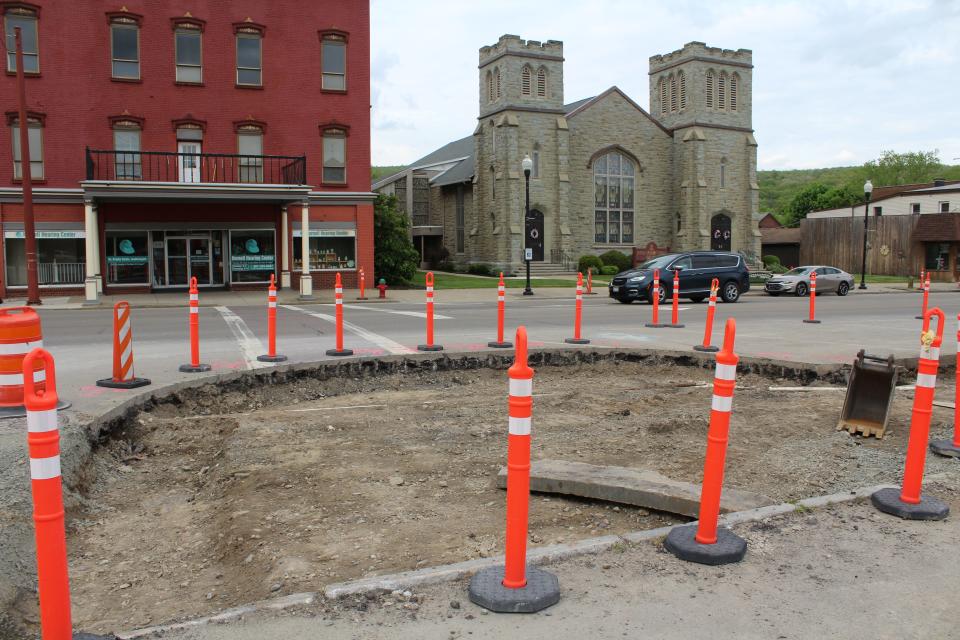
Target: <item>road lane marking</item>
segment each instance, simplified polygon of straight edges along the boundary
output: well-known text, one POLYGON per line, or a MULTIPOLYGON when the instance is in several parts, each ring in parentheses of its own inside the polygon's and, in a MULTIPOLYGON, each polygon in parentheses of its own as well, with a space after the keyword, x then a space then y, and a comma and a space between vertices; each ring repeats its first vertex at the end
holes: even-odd
MULTIPOLYGON (((414 350, 404 346, 384 336, 369 331, 351 323, 344 321, 343 325, 345 329, 374 344, 392 354, 411 354, 416 353, 414 350)), ((306 310, 306 309, 292 305, 281 305, 283 308, 294 311, 335 324, 335 317, 328 314, 324 314, 306 310)))
MULTIPOLYGON (((388 309, 384 309, 369 305, 351 304, 344 304, 343 307, 349 309, 359 309, 378 312, 419 318, 423 319, 427 318, 425 312, 404 311, 388 309)), ((435 313, 433 318, 436 320, 440 320, 453 319, 453 317, 435 313)))
POLYGON ((245 321, 227 307, 223 306, 214 307, 221 315, 239 344, 247 369, 262 368, 271 364, 257 361, 257 356, 265 353, 262 343, 250 330, 245 321))

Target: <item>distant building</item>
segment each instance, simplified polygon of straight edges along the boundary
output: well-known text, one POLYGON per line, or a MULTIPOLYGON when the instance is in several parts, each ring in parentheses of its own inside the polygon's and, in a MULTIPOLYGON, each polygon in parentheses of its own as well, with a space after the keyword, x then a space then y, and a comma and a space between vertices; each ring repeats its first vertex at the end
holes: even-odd
MULTIPOLYGON (((870 216, 911 215, 960 212, 960 181, 949 181, 938 179, 930 183, 878 186, 873 191, 870 204, 870 216)), ((806 216, 810 219, 851 216, 863 218, 864 213, 864 203, 852 206, 811 212, 806 216)))
POLYGON ((748 50, 725 50, 692 41, 679 50, 649 58, 650 114, 615 86, 591 98, 565 104, 563 86, 563 43, 551 40, 543 43, 505 34, 493 45, 479 49, 479 118, 472 136, 452 142, 373 185, 376 191, 396 194, 411 220, 415 242, 427 260, 445 249, 456 263, 485 263, 513 272, 522 266, 525 246, 533 249, 534 262, 559 269, 574 263, 579 256, 615 249, 628 253, 651 242, 677 250, 718 249, 760 253, 760 236, 753 214, 757 212, 756 146, 752 126, 752 53, 748 50), (524 219, 524 177, 520 163, 526 155, 532 159, 529 224, 524 219))
POLYGON ((800 248, 801 232, 799 228, 785 228, 770 212, 761 216, 758 224, 761 234, 762 256, 774 255, 779 258, 782 266, 790 268, 800 266, 800 248))

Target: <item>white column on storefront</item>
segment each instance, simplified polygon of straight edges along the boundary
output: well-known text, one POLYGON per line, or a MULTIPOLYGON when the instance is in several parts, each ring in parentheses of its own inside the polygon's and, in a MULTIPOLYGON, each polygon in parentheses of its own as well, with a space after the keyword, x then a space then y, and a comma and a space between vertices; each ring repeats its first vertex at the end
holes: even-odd
POLYGON ((93 248, 95 276, 98 296, 103 294, 103 281, 101 273, 101 250, 99 230, 98 211, 96 207, 93 208, 93 248))
POLYGON ((85 240, 85 272, 86 276, 84 284, 85 294, 85 304, 99 304, 99 299, 96 275, 97 271, 97 250, 95 244, 97 224, 97 212, 93 201, 84 201, 85 240))
POLYGON ((300 297, 301 300, 313 299, 312 288, 312 281, 310 273, 309 232, 310 227, 309 222, 309 203, 305 201, 302 205, 301 238, 301 252, 302 258, 301 262, 300 297))
POLYGON ((290 249, 289 238, 289 228, 288 207, 282 205, 281 228, 282 235, 281 240, 281 288, 288 289, 291 287, 291 280, 289 260, 290 249))

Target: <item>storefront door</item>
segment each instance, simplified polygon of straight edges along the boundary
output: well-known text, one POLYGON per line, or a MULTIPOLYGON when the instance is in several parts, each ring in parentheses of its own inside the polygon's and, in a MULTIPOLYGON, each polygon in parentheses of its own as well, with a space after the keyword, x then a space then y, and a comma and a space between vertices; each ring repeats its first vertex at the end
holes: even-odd
POLYGON ((165 255, 163 261, 155 260, 154 270, 163 270, 167 277, 158 279, 158 282, 164 282, 166 286, 179 287, 188 286, 192 277, 196 277, 198 286, 207 286, 211 284, 211 275, 213 270, 210 233, 194 236, 165 236, 165 255))

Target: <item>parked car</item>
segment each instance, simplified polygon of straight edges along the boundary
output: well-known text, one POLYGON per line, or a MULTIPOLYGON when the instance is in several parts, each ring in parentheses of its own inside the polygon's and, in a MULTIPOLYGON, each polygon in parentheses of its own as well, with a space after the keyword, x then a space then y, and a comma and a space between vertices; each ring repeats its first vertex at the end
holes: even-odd
POLYGON ((660 269, 660 302, 673 295, 673 273, 678 270, 680 286, 679 295, 694 302, 701 302, 709 296, 711 282, 716 277, 719 281, 719 296, 725 302, 734 303, 750 287, 749 270, 741 255, 735 253, 712 251, 698 251, 694 252, 668 254, 654 258, 613 277, 608 287, 609 296, 627 305, 637 299, 652 302, 652 287, 654 270, 660 269))
POLYGON ((854 276, 835 267, 814 265, 797 267, 783 274, 774 276, 767 280, 765 284, 765 290, 768 295, 776 297, 783 293, 787 294, 791 293, 800 297, 805 296, 809 293, 811 273, 816 272, 817 288, 817 293, 835 293, 840 296, 845 296, 854 285, 854 276))

